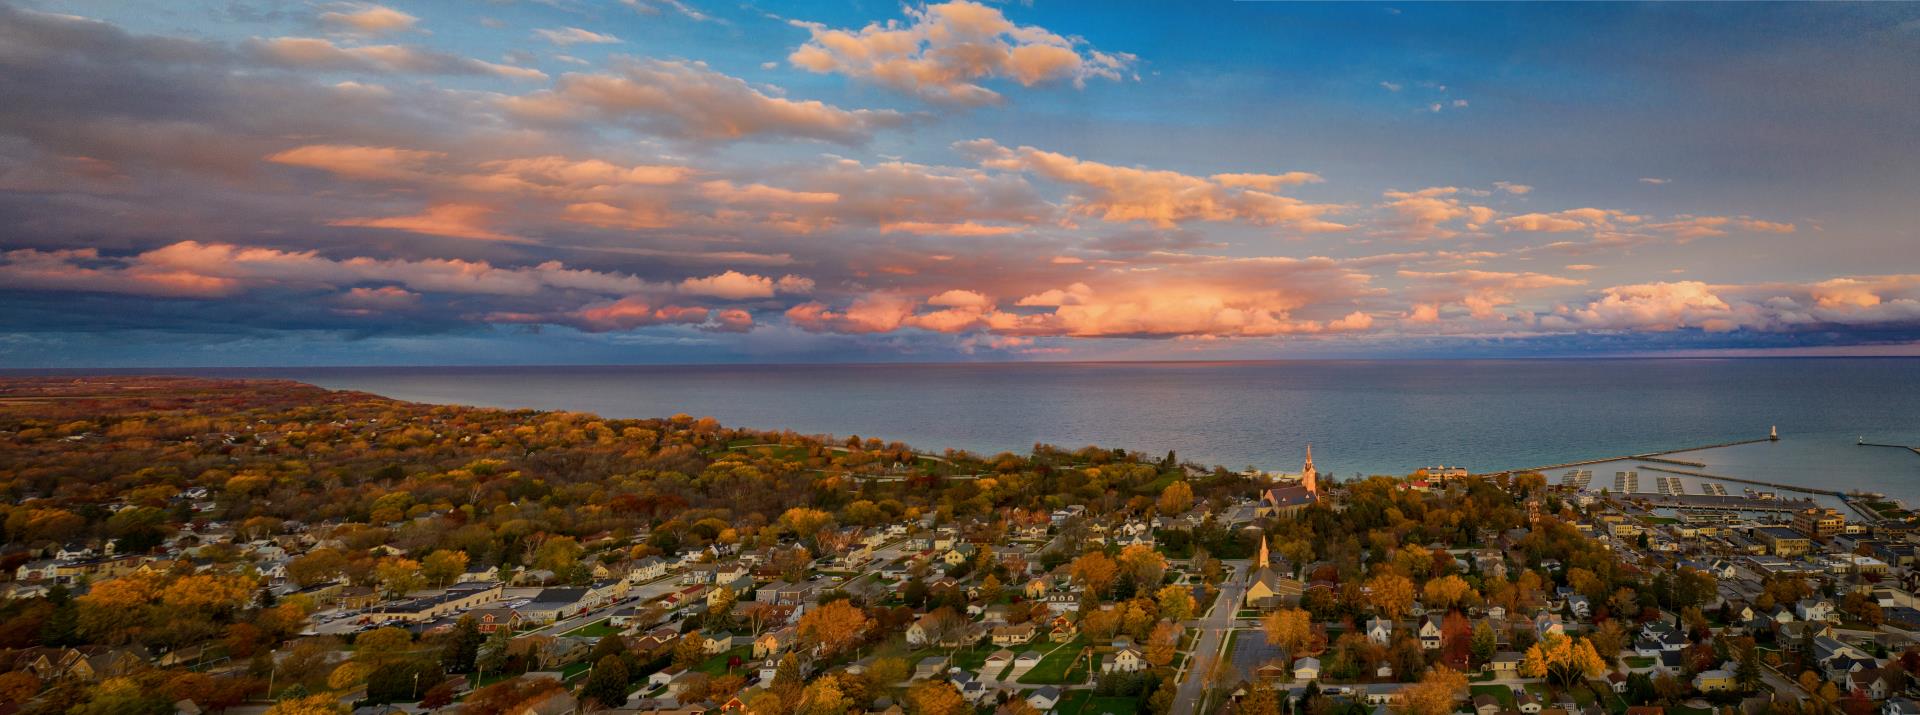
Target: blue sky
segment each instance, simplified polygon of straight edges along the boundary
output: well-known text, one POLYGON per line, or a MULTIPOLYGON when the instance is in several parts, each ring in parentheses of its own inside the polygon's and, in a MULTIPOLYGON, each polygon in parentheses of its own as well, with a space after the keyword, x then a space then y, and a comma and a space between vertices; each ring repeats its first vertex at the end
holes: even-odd
POLYGON ((0 5, 1 124, 0 247, 0 367, 71 366, 1405 357, 1654 354, 1913 354, 1920 314, 1920 8, 1894 3, 1192 3, 1166 7, 1129 4, 554 2, 13 2, 0 5))

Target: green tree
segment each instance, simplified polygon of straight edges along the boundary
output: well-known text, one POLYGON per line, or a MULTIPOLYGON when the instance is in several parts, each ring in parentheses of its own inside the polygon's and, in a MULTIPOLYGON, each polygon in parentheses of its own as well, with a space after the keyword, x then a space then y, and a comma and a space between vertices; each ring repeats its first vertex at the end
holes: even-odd
POLYGON ((481 646, 485 641, 485 636, 479 632, 475 618, 470 615, 464 615, 456 623, 441 654, 442 667, 448 672, 457 673, 468 673, 474 671, 481 646))
POLYGON ((597 703, 606 708, 618 707, 625 703, 630 677, 626 662, 618 655, 608 655, 597 660, 580 691, 580 697, 597 703))

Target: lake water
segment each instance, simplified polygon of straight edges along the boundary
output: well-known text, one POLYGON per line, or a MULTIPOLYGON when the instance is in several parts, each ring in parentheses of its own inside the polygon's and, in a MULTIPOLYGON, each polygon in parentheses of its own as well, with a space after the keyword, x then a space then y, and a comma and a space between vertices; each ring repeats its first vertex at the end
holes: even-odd
MULTIPOLYGON (((1679 456, 1708 464, 1705 472, 1840 489, 1866 489, 1920 502, 1920 455, 1901 450, 1854 446, 1855 439, 1920 445, 1920 359, 1730 359, 1414 361, 1308 361, 1209 363, 1084 363, 454 368, 356 368, 204 371, 221 374, 272 375, 417 401, 586 411, 614 417, 712 416, 729 425, 900 440, 924 450, 1025 451, 1038 441, 1069 447, 1094 444, 1162 454, 1169 449, 1202 463, 1296 470, 1308 441, 1322 472, 1403 474, 1425 465, 1444 464, 1491 471, 1764 437, 1777 424, 1783 440, 1679 456)), ((1613 465, 1596 465, 1596 481, 1611 481, 1613 465)), ((1643 490, 1653 490, 1651 475, 1643 473, 1643 490)))

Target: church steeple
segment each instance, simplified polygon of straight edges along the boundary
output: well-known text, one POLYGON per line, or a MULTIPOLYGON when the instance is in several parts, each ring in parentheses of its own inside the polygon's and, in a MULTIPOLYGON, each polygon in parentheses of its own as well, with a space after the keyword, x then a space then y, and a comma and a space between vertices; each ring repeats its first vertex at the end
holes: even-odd
POLYGON ((1270 564, 1270 559, 1268 543, 1268 539, 1264 532, 1261 532, 1259 550, 1255 566, 1255 570, 1268 568, 1270 564))
POLYGON ((1311 450, 1311 442, 1306 445, 1306 455, 1301 476, 1301 483, 1309 493, 1318 496, 1317 481, 1317 472, 1314 465, 1311 450))

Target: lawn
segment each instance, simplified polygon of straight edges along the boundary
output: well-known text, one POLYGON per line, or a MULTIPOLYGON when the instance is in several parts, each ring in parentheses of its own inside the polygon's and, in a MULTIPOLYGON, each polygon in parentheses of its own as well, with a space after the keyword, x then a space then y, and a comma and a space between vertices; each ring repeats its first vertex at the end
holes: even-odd
POLYGON ((563 633, 562 636, 579 637, 588 637, 597 638, 619 633, 621 629, 611 626, 606 618, 579 627, 563 633))
POLYGON ((1062 715, 1131 715, 1140 711, 1139 699, 1119 696, 1095 696, 1091 690, 1075 690, 1066 692, 1052 712, 1062 715))
POLYGON ((1499 701, 1503 708, 1513 708, 1512 690, 1506 685, 1492 684, 1490 685, 1470 685, 1470 697, 1476 697, 1482 695, 1491 695, 1499 701))
POLYGON ((1655 658, 1640 656, 1632 656, 1623 658, 1623 662, 1630 668, 1647 668, 1652 666, 1655 662, 1655 658))
POLYGON ((731 649, 725 652, 712 656, 695 667, 695 670, 706 673, 711 676, 719 676, 727 674, 729 659, 735 657, 740 658, 742 670, 749 667, 753 664, 752 657, 752 649, 749 644, 731 649))
POLYGON ((1076 671, 1084 678, 1085 668, 1079 657, 1082 649, 1076 643, 1070 643, 1065 646, 1057 649, 1044 656, 1039 663, 1019 678, 1019 682, 1029 684, 1065 684, 1079 681, 1071 677, 1076 671))

